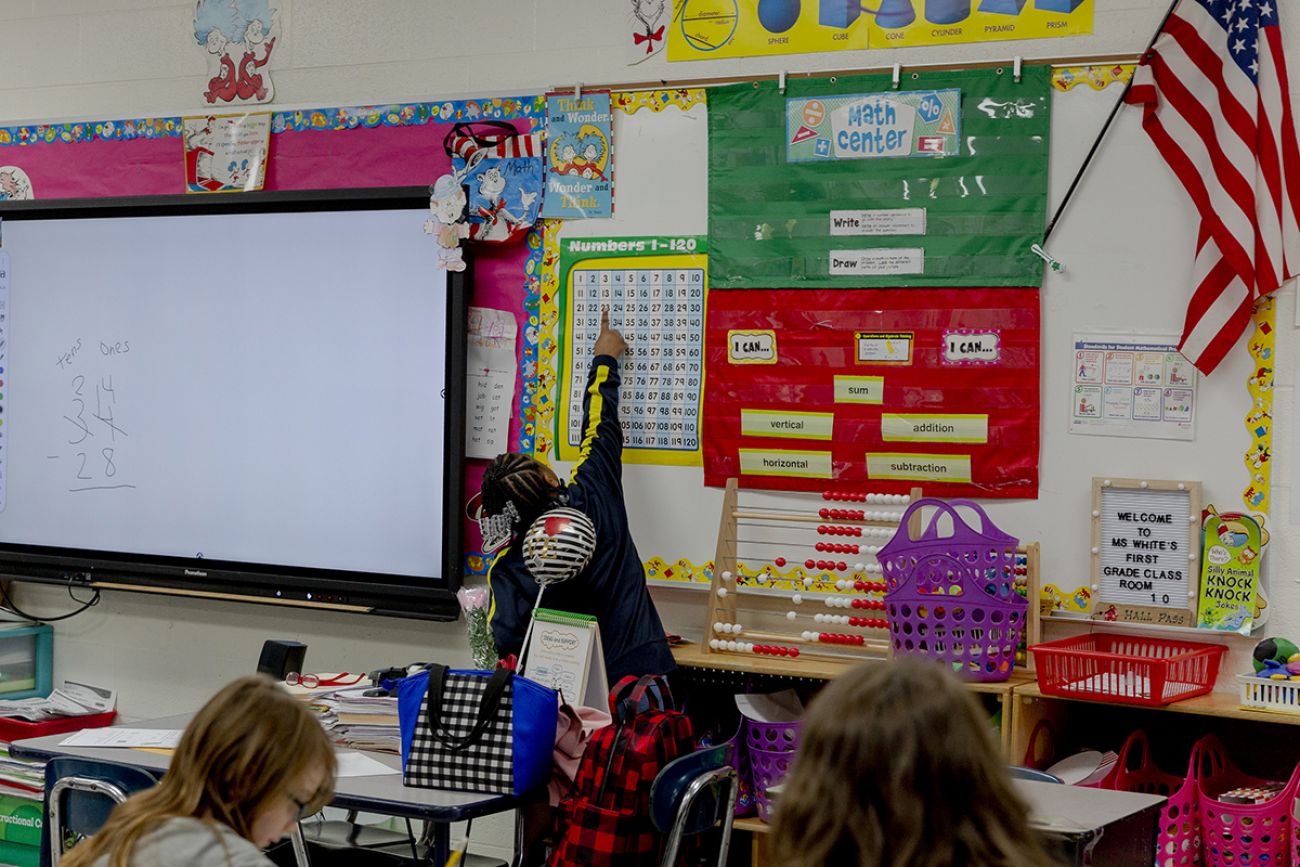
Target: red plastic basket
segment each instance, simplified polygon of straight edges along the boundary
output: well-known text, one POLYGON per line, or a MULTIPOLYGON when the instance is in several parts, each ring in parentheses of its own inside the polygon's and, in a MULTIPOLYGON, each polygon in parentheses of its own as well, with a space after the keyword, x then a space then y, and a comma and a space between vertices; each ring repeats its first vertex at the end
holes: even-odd
POLYGON ((34 722, 8 717, 0 717, 0 741, 11 742, 23 739, 79 731, 83 729, 110 726, 117 716, 116 710, 97 714, 64 717, 38 722, 34 722))
POLYGON ((1102 633, 1095 633, 1035 645, 1030 648, 1035 657, 1039 687, 1044 694, 1149 706, 1159 706, 1205 694, 1212 689, 1226 647, 1218 645, 1102 633))

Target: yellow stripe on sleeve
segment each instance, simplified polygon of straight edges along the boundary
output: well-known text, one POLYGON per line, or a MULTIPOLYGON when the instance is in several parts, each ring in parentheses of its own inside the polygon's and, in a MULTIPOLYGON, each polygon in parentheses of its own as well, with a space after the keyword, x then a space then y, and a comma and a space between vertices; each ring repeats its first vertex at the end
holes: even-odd
POLYGON ((588 422, 580 448, 578 459, 571 472, 570 483, 576 480, 578 471, 589 456, 596 436, 603 411, 603 396, 599 388, 608 380, 610 367, 606 364, 601 364, 597 369, 592 383, 587 390, 591 398, 588 408, 588 422))

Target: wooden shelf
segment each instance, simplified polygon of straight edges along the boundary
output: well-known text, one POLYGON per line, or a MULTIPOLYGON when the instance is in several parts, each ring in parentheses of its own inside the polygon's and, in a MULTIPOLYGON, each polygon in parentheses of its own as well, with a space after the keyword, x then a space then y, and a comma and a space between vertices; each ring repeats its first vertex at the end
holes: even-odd
POLYGON ((771 827, 756 816, 750 817, 741 818, 733 820, 733 830, 742 831, 753 833, 770 833, 771 827))
POLYGON ((1044 694, 1035 681, 1015 686, 1015 696, 1020 699, 1034 698, 1052 701, 1083 702, 1117 708, 1131 708, 1137 710, 1149 710, 1286 725, 1300 726, 1300 714, 1241 708, 1236 692, 1215 692, 1160 707, 1155 707, 1044 694))
MULTIPOLYGON (((801 658, 796 661, 786 658, 730 653, 709 653, 702 644, 690 643, 677 646, 672 649, 675 660, 682 667, 823 680, 831 680, 858 664, 873 664, 874 660, 846 659, 842 661, 822 658, 801 658)), ((974 692, 1002 695, 1033 681, 1033 675, 1017 670, 1008 681, 993 683, 971 683, 967 686, 974 692)))

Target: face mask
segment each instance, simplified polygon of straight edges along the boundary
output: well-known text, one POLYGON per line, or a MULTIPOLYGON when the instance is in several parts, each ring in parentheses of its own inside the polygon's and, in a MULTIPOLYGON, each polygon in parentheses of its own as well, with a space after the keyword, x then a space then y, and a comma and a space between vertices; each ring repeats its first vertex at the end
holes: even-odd
POLYGON ((482 553, 491 553, 503 547, 512 540, 514 527, 520 519, 520 515, 513 502, 508 502, 499 514, 491 515, 481 512, 478 521, 482 539, 482 553))

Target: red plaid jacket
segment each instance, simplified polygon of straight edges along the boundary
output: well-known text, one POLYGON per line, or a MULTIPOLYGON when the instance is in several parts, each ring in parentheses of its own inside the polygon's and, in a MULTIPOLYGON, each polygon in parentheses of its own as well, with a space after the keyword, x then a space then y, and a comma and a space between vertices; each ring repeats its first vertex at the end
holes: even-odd
POLYGON ((560 804, 561 835, 549 863, 553 867, 657 867, 662 856, 664 840, 650 820, 650 790, 656 775, 671 761, 693 750, 692 729, 687 716, 672 708, 671 694, 664 678, 649 675, 638 680, 630 676, 622 679, 610 693, 610 704, 615 723, 594 733, 583 754, 572 793, 560 804))

